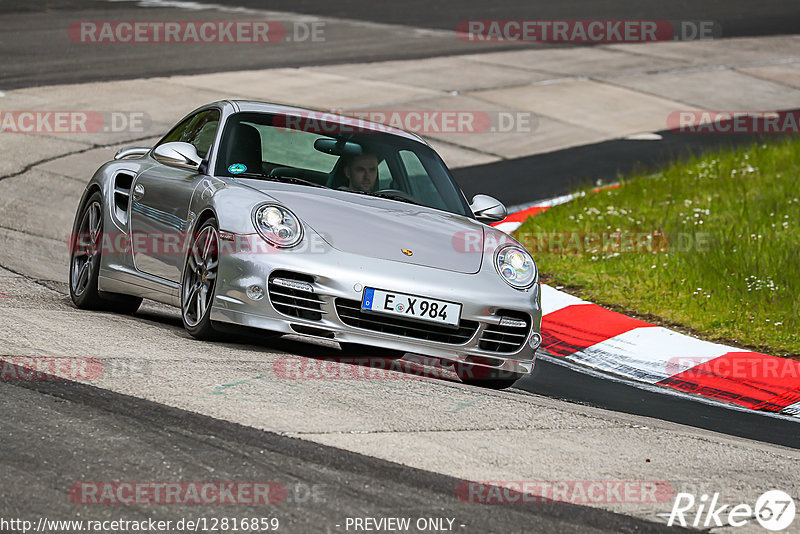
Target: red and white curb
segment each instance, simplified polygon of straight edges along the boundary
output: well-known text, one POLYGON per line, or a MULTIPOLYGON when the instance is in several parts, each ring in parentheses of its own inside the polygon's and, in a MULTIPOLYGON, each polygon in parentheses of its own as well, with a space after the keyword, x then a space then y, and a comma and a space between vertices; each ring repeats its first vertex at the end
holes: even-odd
MULTIPOLYGON (((575 198, 577 194, 568 194, 525 205, 519 206, 503 220, 497 223, 493 223, 492 226, 500 230, 509 234, 519 228, 527 219, 551 207, 565 203, 575 198)), ((596 188, 592 191, 597 192, 603 190, 620 187, 620 184, 616 183, 596 188)), ((585 193, 578 193, 577 195, 582 195, 585 193)))
POLYGON ((639 382, 666 387, 751 409, 800 416, 800 362, 701 340, 635 319, 582 300, 546 285, 541 285, 543 313, 541 350, 556 358, 563 358, 586 367, 624 377, 639 382))
MULTIPOLYGON (((800 362, 701 340, 623 315, 541 284, 543 314, 541 351, 557 360, 565 360, 582 367, 626 378, 641 383, 659 386, 750 409, 800 417, 800 362)), ((518 222, 516 228, 528 217, 547 208, 542 206, 533 206, 511 216, 495 226, 506 231, 501 225, 518 222)))
POLYGON ((564 196, 534 204, 509 214, 506 218, 499 222, 491 225, 495 228, 509 234, 518 229, 527 219, 553 206, 567 202, 575 197, 573 194, 564 196))

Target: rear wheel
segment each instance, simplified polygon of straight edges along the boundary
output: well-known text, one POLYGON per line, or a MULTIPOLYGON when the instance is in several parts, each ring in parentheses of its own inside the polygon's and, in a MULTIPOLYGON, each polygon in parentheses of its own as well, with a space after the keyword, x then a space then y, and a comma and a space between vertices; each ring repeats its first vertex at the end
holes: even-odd
POLYGON ((518 380, 524 376, 524 374, 459 362, 455 364, 455 370, 462 383, 497 390, 509 388, 518 380))
POLYGON ((81 210, 70 243, 71 250, 69 284, 71 301, 79 308, 84 309, 113 311, 120 313, 133 314, 139 307, 143 299, 134 296, 104 292, 98 289, 99 270, 101 261, 103 224, 103 211, 102 196, 100 192, 95 192, 88 199, 81 210))
POLYGON ((188 333, 198 339, 205 340, 216 339, 219 334, 214 328, 210 318, 219 264, 219 235, 215 218, 210 218, 203 223, 192 240, 188 253, 181 286, 181 304, 183 324, 188 333))

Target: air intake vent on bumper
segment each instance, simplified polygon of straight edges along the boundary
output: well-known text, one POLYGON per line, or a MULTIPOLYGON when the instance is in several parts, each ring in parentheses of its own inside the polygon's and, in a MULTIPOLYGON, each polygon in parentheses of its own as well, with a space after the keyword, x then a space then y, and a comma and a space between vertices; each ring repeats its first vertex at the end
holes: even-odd
POLYGON ((484 330, 479 341, 479 348, 486 351, 502 353, 510 353, 515 352, 521 348, 526 341, 529 334, 531 321, 528 315, 521 312, 509 310, 500 310, 495 314, 501 317, 501 323, 488 325, 484 330))
POLYGON ((322 310, 322 300, 313 291, 313 277, 306 275, 284 271, 275 271, 270 277, 268 287, 269 298, 274 308, 280 313, 296 318, 319 321, 326 312, 322 310))

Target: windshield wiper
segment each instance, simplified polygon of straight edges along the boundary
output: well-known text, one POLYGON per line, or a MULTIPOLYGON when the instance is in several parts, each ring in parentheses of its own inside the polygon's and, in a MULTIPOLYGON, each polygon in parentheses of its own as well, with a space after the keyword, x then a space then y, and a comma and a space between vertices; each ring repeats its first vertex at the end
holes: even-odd
POLYGON ((232 173, 230 177, 234 179, 239 178, 243 178, 264 179, 268 177, 263 174, 248 172, 240 172, 242 173, 233 174, 232 173))
POLYGON ((326 186, 307 180, 301 178, 284 176, 264 176, 263 179, 265 180, 279 182, 296 184, 301 185, 305 185, 314 187, 327 188, 326 186))
POLYGON ((379 192, 381 191, 373 193, 367 193, 371 196, 390 199, 417 205, 423 206, 424 205, 403 195, 397 193, 387 192, 379 192))
POLYGON ((327 188, 326 186, 296 177, 276 176, 270 176, 263 174, 247 172, 243 172, 230 176, 233 178, 238 178, 240 177, 257 179, 261 180, 295 184, 316 187, 327 188))

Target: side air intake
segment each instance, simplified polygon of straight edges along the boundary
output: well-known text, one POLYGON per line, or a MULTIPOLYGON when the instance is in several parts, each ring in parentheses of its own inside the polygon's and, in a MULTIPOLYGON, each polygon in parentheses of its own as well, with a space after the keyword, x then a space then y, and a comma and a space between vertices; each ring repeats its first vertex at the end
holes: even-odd
POLYGON ((115 214, 118 220, 124 224, 128 224, 128 210, 130 203, 130 195, 133 179, 133 175, 121 172, 114 177, 114 183, 113 202, 115 214))
POLYGON ((268 285, 269 298, 274 308, 279 312, 289 316, 315 321, 319 321, 326 312, 322 308, 323 301, 313 291, 313 277, 306 275, 285 271, 274 271, 270 277, 268 285))

